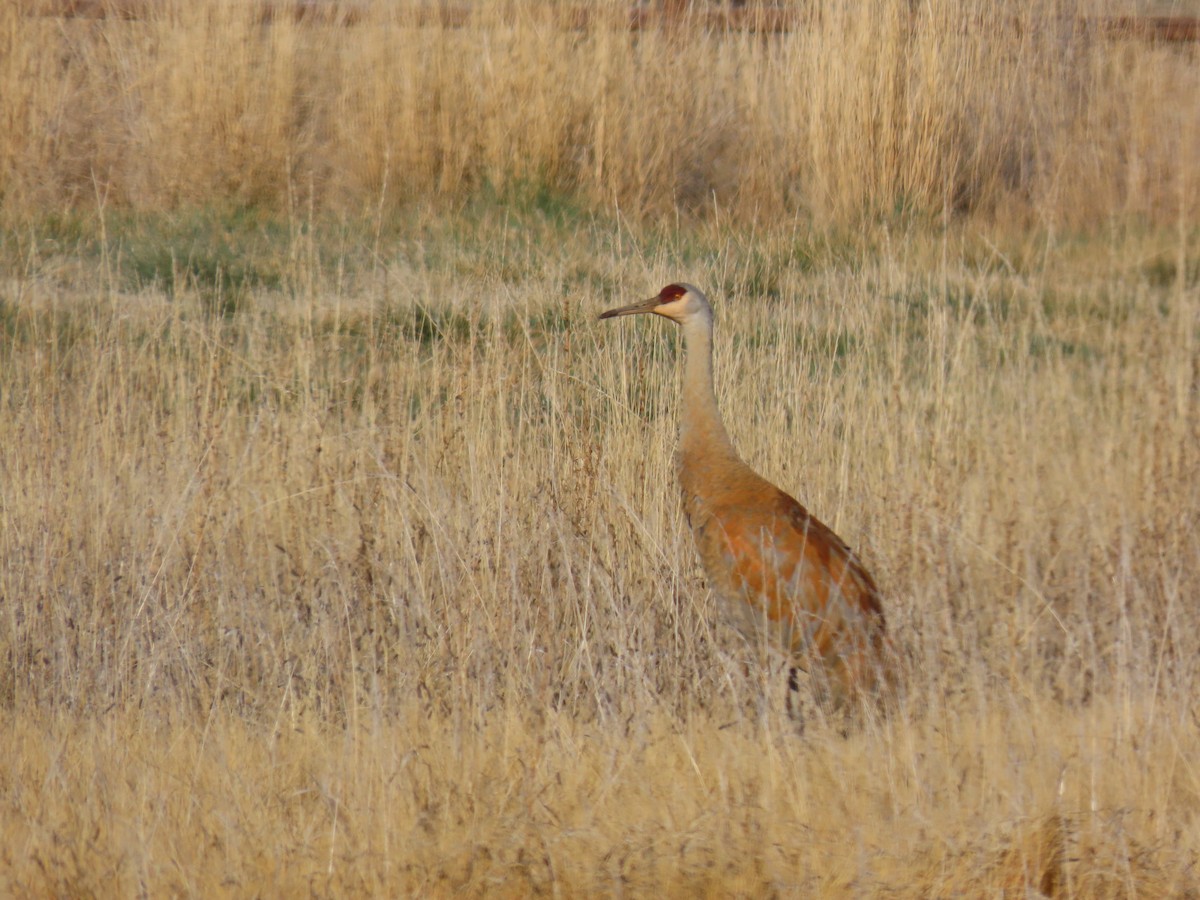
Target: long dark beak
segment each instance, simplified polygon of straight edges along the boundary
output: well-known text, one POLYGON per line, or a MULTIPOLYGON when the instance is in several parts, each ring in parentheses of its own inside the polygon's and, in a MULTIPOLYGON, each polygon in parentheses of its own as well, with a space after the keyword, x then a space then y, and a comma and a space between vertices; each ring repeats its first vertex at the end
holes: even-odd
POLYGON ((600 320, 615 317, 648 313, 652 313, 660 304, 660 297, 656 297, 626 306, 608 310, 598 315, 600 320))

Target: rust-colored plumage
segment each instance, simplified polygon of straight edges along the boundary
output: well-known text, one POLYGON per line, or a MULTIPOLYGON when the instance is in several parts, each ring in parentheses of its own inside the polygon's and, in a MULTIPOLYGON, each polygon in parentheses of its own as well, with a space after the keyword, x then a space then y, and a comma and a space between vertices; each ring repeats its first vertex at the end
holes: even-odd
POLYGON ((793 498, 755 473, 735 452, 718 411, 713 385, 712 354, 713 310, 704 295, 690 284, 672 284, 648 301, 604 312, 600 318, 647 313, 661 315, 682 325, 687 351, 682 401, 678 470, 684 509, 710 584, 730 622, 749 638, 767 636, 790 655, 797 666, 812 671, 815 661, 837 701, 876 687, 882 670, 886 643, 883 611, 875 582, 848 546, 793 498))

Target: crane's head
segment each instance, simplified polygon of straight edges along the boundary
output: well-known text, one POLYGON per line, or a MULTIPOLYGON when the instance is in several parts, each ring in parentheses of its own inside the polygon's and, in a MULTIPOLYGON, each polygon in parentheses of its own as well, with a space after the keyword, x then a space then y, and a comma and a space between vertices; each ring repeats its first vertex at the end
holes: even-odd
POLYGON ((667 286, 655 297, 638 303, 605 311, 598 318, 603 319, 621 316, 651 313, 665 317, 683 325, 696 319, 701 319, 711 324, 712 316, 712 309, 707 299, 699 289, 687 283, 675 283, 667 286))

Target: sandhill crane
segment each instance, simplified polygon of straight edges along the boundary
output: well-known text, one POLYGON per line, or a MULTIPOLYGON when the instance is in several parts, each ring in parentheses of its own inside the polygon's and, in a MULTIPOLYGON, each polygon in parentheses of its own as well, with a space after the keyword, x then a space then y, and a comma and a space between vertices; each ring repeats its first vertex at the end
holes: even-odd
POLYGON ((883 613, 877 585, 847 544, 789 495, 755 473, 736 453, 723 423, 715 397, 712 358, 713 311, 705 295, 691 284, 670 284, 650 300, 602 312, 599 319, 650 313, 668 318, 682 326, 686 350, 677 464, 685 514, 709 582, 728 621, 747 637, 769 636, 790 656, 788 708, 792 710, 792 693, 797 687, 797 667, 817 676, 813 683, 827 685, 832 699, 838 704, 879 684, 887 643, 883 613))

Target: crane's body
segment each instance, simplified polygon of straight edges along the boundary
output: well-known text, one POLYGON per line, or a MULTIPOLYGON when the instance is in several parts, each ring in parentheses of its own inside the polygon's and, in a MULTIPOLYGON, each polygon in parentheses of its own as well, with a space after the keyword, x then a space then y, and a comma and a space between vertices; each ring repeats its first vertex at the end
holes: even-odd
POLYGON ((728 621, 750 639, 767 637, 789 654, 797 666, 812 671, 811 663, 818 663, 835 699, 841 700, 876 685, 886 642, 884 618, 877 585, 847 545, 792 497, 758 475, 737 454, 725 428, 715 398, 712 362, 712 309, 704 295, 692 285, 671 284, 649 301, 604 312, 600 318, 647 313, 668 317, 682 326, 687 353, 683 383, 678 470, 684 508, 705 573, 728 621))

